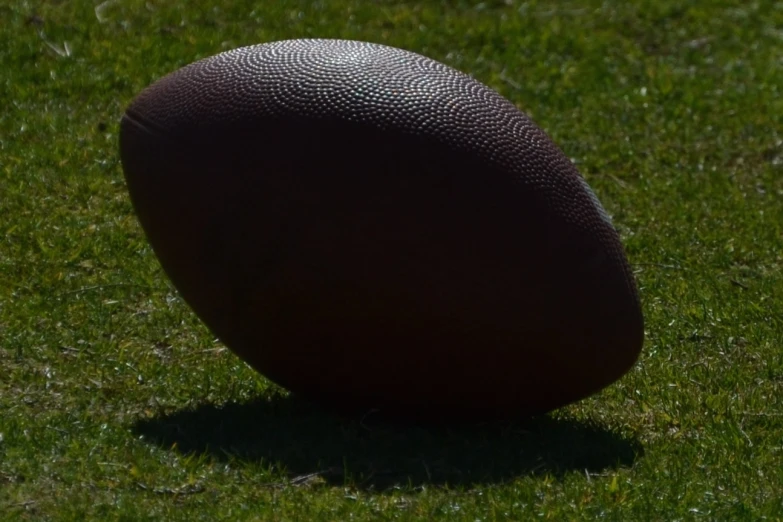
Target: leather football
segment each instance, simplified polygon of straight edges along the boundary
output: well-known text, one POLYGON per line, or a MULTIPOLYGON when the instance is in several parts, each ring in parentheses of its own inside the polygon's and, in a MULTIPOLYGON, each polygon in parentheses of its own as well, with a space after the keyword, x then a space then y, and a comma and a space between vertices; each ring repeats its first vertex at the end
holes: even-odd
POLYGON ((572 163, 526 115, 496 92, 467 75, 421 55, 383 45, 345 40, 288 40, 237 49, 196 62, 162 78, 139 94, 121 119, 120 155, 134 209, 161 265, 189 306, 226 346, 269 379, 299 395, 335 410, 360 412, 372 409, 403 418, 470 420, 522 417, 546 412, 596 393, 625 374, 637 359, 643 344, 643 320, 634 279, 612 221, 572 163))

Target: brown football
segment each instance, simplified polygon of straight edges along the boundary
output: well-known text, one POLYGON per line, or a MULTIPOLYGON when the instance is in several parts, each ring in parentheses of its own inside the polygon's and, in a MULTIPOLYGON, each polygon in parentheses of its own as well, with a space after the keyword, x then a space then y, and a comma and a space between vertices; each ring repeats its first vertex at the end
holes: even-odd
POLYGON ((518 417, 546 412, 595 393, 624 375, 636 361, 643 343, 643 322, 637 290, 619 238, 605 210, 570 161, 532 121, 502 96, 466 75, 421 55, 382 45, 344 40, 289 40, 236 49, 186 66, 146 88, 130 105, 120 124, 121 160, 135 211, 163 268, 192 309, 227 346, 265 376, 301 396, 338 410, 376 409, 400 417, 462 420, 518 417))

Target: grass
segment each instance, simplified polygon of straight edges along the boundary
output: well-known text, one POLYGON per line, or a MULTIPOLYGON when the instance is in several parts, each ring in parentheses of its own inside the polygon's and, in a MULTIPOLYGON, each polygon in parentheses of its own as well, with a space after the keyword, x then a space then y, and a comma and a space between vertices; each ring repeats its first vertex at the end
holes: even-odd
POLYGON ((771 1, 711 0, 408 2, 350 0, 212 3, 204 1, 31 2, 14 0, 0 4, 0 453, 0 520, 523 520, 532 518, 638 520, 782 520, 783 512, 783 3, 771 1), (617 222, 640 284, 646 321, 646 344, 640 363, 620 382, 592 398, 528 423, 445 428, 404 427, 336 418, 286 395, 249 369, 211 337, 165 279, 133 215, 118 162, 117 123, 131 97, 156 78, 203 56, 250 43, 309 36, 370 40, 418 51, 475 75, 525 109, 575 161, 617 222))

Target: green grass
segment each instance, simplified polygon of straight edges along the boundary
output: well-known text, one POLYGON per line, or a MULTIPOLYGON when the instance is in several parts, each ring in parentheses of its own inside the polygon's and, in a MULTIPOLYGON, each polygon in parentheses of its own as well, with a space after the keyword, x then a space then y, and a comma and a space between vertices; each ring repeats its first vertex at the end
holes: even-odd
POLYGON ((526 520, 531 518, 641 520, 783 520, 783 32, 783 3, 769 0, 527 1, 448 2, 336 1, 233 2, 120 0, 104 4, 97 19, 94 2, 32 2, 13 0, 0 3, 0 505, 0 520, 526 520), (245 44, 307 36, 363 39, 415 50, 467 72, 495 88, 532 115, 577 164, 614 217, 640 284, 646 321, 646 343, 640 363, 624 379, 594 397, 529 423, 441 428, 407 427, 339 419, 284 395, 222 347, 197 320, 164 277, 132 213, 118 161, 117 123, 128 101, 152 80, 196 59, 245 44))

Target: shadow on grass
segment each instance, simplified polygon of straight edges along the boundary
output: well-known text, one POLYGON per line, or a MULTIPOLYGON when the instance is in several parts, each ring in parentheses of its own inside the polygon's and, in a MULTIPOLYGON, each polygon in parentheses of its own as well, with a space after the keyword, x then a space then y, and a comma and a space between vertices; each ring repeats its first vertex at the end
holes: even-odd
POLYGON ((570 471, 597 473, 609 469, 629 466, 644 453, 640 443, 596 424, 542 417, 519 423, 502 423, 455 427, 440 427, 391 424, 370 416, 361 421, 333 416, 301 400, 289 397, 276 397, 269 400, 240 404, 230 403, 222 406, 206 405, 160 417, 138 421, 133 427, 134 432, 148 441, 167 449, 174 447, 183 454, 206 454, 221 460, 235 459, 268 464, 289 473, 295 482, 304 481, 315 474, 334 486, 349 483, 364 489, 382 490, 398 484, 404 486, 440 485, 465 486, 503 482, 520 476, 549 474, 559 476, 570 471))

